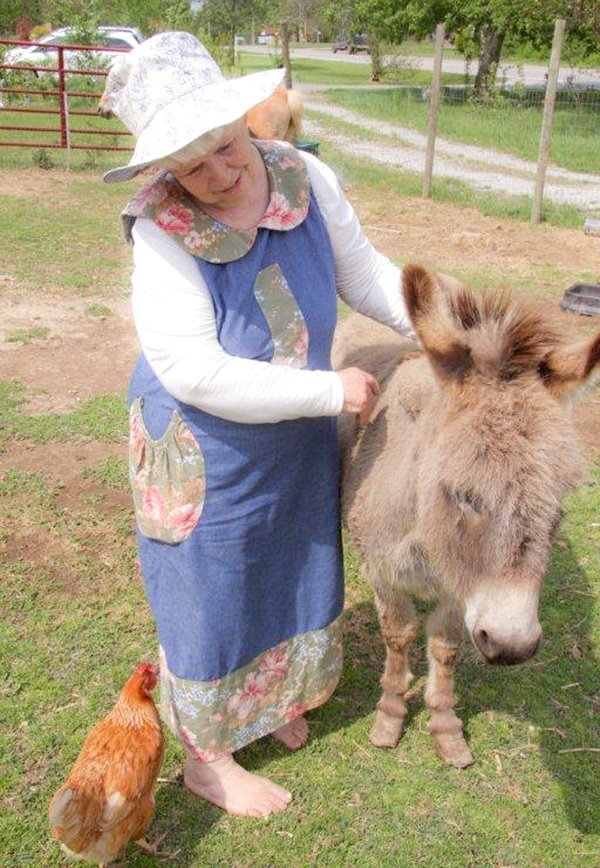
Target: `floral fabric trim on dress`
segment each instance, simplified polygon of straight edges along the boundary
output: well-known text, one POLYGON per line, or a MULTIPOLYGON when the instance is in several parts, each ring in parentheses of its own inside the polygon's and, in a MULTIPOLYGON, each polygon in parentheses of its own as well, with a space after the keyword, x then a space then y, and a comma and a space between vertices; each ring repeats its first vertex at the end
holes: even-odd
POLYGON ((309 339, 305 319, 279 265, 272 264, 259 272, 254 285, 254 294, 269 327, 274 345, 274 353, 270 363, 277 365, 285 365, 301 369, 307 365, 309 339))
POLYGON ((176 544, 189 537, 199 520, 203 508, 205 488, 205 470, 204 459, 200 446, 180 414, 176 410, 165 432, 159 440, 154 440, 147 431, 143 420, 141 399, 137 398, 130 407, 129 471, 135 507, 136 520, 140 531, 144 536, 167 543, 176 544))
POLYGON ((175 239, 186 252, 212 263, 224 263, 240 259, 252 248, 259 228, 288 231, 301 224, 307 216, 310 202, 310 183, 305 163, 297 151, 288 143, 255 141, 262 156, 269 180, 270 197, 266 212, 257 227, 247 230, 234 229, 221 223, 204 212, 199 205, 178 183, 169 172, 161 171, 154 175, 128 204, 122 213, 126 238, 131 242, 131 230, 136 218, 141 216, 150 218, 161 228, 175 239))
POLYGON ((261 654, 248 664, 223 678, 208 682, 191 681, 173 675, 169 670, 164 651, 160 648, 161 686, 160 714, 176 736, 183 741, 200 761, 209 761, 233 752, 287 724, 297 716, 326 702, 337 686, 342 668, 341 616, 325 628, 298 635, 261 654))

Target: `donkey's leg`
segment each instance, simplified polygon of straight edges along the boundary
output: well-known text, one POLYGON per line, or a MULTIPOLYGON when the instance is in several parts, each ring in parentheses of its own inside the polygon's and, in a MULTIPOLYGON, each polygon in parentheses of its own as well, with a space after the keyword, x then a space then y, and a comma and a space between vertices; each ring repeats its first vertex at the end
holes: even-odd
POLYGON ((462 636, 463 624, 462 614, 451 600, 442 600, 427 621, 429 673, 425 695, 425 699, 431 713, 429 727, 436 751, 443 760, 458 768, 464 768, 472 764, 473 758, 463 736, 463 724, 454 711, 455 700, 454 693, 454 667, 462 636))
POLYGON ((408 648, 417 633, 417 621, 413 605, 409 595, 402 592, 383 597, 376 591, 375 600, 382 632, 386 647, 386 657, 384 673, 381 679, 383 693, 378 703, 374 721, 370 734, 370 740, 375 746, 392 748, 397 745, 402 733, 404 720, 407 714, 407 707, 402 697, 406 693, 413 678, 408 661, 408 648))

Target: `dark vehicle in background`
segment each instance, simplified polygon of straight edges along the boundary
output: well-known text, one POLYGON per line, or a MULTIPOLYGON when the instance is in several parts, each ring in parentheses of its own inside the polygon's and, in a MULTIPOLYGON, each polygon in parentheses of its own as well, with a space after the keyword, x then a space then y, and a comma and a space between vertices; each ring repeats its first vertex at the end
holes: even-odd
POLYGON ((340 36, 337 40, 333 42, 332 47, 333 52, 348 50, 349 54, 354 54, 362 51, 369 52, 368 39, 366 34, 358 34, 351 37, 344 36, 340 36))

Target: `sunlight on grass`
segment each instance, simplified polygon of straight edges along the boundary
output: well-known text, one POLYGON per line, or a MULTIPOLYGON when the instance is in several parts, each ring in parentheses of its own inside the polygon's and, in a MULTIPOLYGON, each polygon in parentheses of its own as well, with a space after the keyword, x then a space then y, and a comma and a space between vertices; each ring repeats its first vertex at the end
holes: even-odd
MULTIPOLYGON (((457 142, 465 142, 502 151, 535 162, 538 156, 542 109, 518 107, 506 100, 499 100, 488 106, 469 103, 455 104, 442 103, 438 120, 438 135, 457 142)), ((600 165, 594 144, 600 137, 600 112, 559 109, 555 113, 550 160, 557 165, 574 171, 598 172, 600 165)), ((362 91, 328 91, 326 99, 336 104, 377 119, 397 123, 427 133, 428 103, 400 90, 362 91)))
POLYGON ((11 438, 26 439, 34 443, 41 444, 59 440, 95 439, 105 442, 119 441, 128 435, 128 423, 125 402, 122 397, 112 395, 96 396, 83 403, 77 410, 66 414, 58 414, 54 413, 30 416, 22 412, 27 396, 24 388, 19 382, 0 383, 0 412, 3 422, 0 432, 0 443, 11 438))

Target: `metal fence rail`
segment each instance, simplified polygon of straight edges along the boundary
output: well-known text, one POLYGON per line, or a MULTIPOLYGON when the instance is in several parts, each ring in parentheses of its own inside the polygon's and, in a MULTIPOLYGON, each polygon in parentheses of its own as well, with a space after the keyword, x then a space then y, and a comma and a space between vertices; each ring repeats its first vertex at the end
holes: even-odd
MULTIPOLYGON (((0 131, 12 133, 31 133, 34 139, 25 140, 19 136, 0 139, 0 147, 16 147, 63 148, 75 150, 114 151, 132 151, 131 147, 107 143, 73 142, 72 135, 111 138, 130 135, 125 129, 105 126, 97 128, 71 126, 70 117, 97 117, 97 111, 72 107, 70 100, 94 100, 97 104, 102 91, 88 90, 69 90, 67 86, 68 76, 86 76, 92 79, 108 76, 108 69, 96 69, 78 65, 74 68, 67 66, 64 52, 89 54, 98 52, 125 53, 131 49, 88 45, 44 43, 44 50, 55 50, 57 55, 56 66, 42 66, 25 63, 0 63, 0 101, 0 112, 21 114, 58 116, 58 126, 25 125, 13 122, 0 122, 0 131), (40 75, 52 76, 56 86, 45 88, 39 86, 40 75), (36 78, 34 87, 23 87, 22 78, 30 74, 36 78), (49 142, 35 135, 48 132, 57 134, 57 140, 49 142), (49 105, 49 100, 57 101, 55 106, 49 105)), ((0 47, 39 46, 38 42, 0 39, 0 47)))

